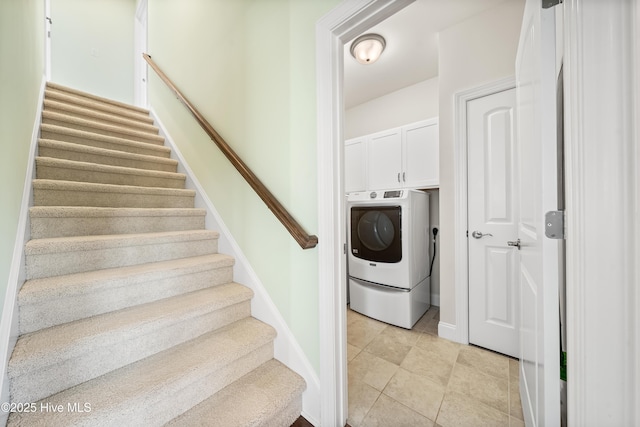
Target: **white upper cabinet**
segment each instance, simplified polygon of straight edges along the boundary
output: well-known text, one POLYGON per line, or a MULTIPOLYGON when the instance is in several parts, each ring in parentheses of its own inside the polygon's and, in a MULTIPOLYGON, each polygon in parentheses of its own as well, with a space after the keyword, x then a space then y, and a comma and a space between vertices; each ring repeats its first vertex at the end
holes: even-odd
POLYGON ((404 186, 414 188, 429 188, 438 187, 439 183, 439 129, 437 119, 432 119, 403 127, 403 172, 404 186))
POLYGON ((368 162, 367 166, 368 172, 367 189, 372 190, 372 189, 381 190, 402 187, 402 132, 400 128, 395 129, 371 135, 368 141, 368 162))
POLYGON ((381 190, 397 188, 437 188, 439 184, 439 146, 438 119, 434 118, 404 126, 349 140, 345 142, 345 192, 372 190, 381 190))
POLYGON ((364 137, 350 140, 345 142, 345 149, 344 153, 345 163, 345 190, 347 193, 361 191, 365 191, 367 182, 367 169, 366 171, 367 149, 366 140, 364 137))

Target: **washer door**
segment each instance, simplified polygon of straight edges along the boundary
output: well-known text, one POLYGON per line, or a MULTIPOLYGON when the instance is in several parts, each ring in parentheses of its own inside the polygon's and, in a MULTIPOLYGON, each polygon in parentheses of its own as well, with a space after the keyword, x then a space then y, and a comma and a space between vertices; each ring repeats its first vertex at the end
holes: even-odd
POLYGON ((395 263, 401 261, 402 257, 401 206, 351 207, 351 253, 356 257, 366 260, 380 262, 395 263))

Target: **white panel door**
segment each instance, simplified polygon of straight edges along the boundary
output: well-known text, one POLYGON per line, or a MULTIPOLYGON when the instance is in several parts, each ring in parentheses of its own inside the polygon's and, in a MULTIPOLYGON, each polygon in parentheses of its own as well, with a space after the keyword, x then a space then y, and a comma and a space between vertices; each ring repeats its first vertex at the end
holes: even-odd
POLYGON ((402 175, 402 182, 404 186, 412 188, 420 188, 437 187, 439 183, 439 133, 437 120, 428 120, 417 124, 403 127, 403 153, 404 165, 402 175))
POLYGON ((467 102, 468 188, 469 273, 469 342, 514 357, 519 356, 519 335, 518 252, 516 248, 508 246, 507 241, 516 240, 518 203, 516 179, 515 124, 515 89, 510 89, 467 102))
POLYGON ((402 141, 400 129, 395 129, 381 133, 372 135, 368 147, 368 190, 378 190, 402 187, 401 179, 402 167, 402 141))
POLYGON ((544 234, 544 212, 557 209, 557 161, 555 8, 542 9, 539 0, 527 0, 525 8, 516 62, 518 133, 518 159, 519 207, 518 236, 521 245, 520 256, 521 335, 520 390, 526 426, 560 426, 559 333, 559 300, 558 293, 559 271, 559 241, 546 238, 544 234))

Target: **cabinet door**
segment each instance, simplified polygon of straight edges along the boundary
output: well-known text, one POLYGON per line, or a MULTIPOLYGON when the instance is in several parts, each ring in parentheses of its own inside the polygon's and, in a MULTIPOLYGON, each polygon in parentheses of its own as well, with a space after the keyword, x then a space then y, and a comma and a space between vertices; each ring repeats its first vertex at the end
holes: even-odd
POLYGON ((402 187, 401 179, 402 171, 402 134, 399 128, 370 136, 368 150, 368 190, 378 190, 402 187))
POLYGON ((402 177, 404 186, 414 188, 420 188, 437 187, 439 184, 439 138, 438 123, 436 119, 432 119, 412 125, 403 128, 403 154, 404 164, 402 177))
POLYGON ((366 163, 367 159, 366 140, 364 137, 345 141, 345 149, 344 153, 345 157, 345 189, 346 193, 366 190, 367 179, 366 163))

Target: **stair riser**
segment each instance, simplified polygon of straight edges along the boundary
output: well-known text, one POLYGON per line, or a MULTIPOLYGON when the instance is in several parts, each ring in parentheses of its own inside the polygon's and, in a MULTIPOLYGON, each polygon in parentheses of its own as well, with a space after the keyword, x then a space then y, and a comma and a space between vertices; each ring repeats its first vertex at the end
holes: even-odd
POLYGON ((244 318, 250 316, 250 302, 246 301, 219 310, 183 320, 174 324, 164 322, 154 325, 153 331, 147 324, 146 331, 139 331, 140 335, 126 341, 105 343, 95 342, 79 343, 82 347, 75 349, 78 356, 56 360, 55 355, 45 368, 29 371, 23 375, 11 379, 11 395, 14 402, 34 402, 56 393, 157 353, 244 318), (121 350, 114 352, 114 347, 121 350))
POLYGON ((163 145, 165 143, 155 135, 150 133, 138 134, 131 133, 136 131, 136 129, 132 129, 116 127, 112 129, 104 129, 99 127, 95 127, 88 124, 79 124, 43 117, 42 122, 44 124, 48 124, 92 133, 135 141, 159 145, 163 145))
POLYGON ((65 133, 61 133, 49 130, 42 129, 41 136, 44 139, 49 139, 100 148, 137 154, 148 155, 159 157, 168 158, 170 157, 170 151, 162 150, 157 150, 158 145, 144 143, 135 145, 119 144, 112 142, 71 135, 65 133))
POLYGON ((146 187, 173 188, 184 188, 185 181, 184 177, 165 177, 149 176, 134 174, 128 174, 114 173, 99 171, 68 168, 37 164, 36 175, 38 179, 45 179, 106 184, 121 185, 128 185, 146 187))
POLYGON ((91 97, 84 96, 81 94, 70 92, 51 87, 47 87, 46 92, 46 98, 60 101, 62 96, 67 103, 81 106, 86 105, 93 105, 96 109, 114 112, 118 112, 124 115, 138 115, 144 117, 148 117, 148 113, 127 105, 123 105, 91 97))
POLYGON ((75 294, 48 299, 42 302, 26 304, 19 301, 20 326, 21 334, 27 333, 81 319, 174 296, 231 282, 233 275, 233 266, 229 266, 159 279, 153 277, 149 278, 144 276, 138 278, 129 276, 116 280, 110 280, 107 286, 100 284, 87 285, 83 293, 75 294))
MULTIPOLYGON (((186 384, 180 392, 161 400, 157 399, 153 404, 144 407, 139 416, 131 425, 162 426, 168 422, 240 378, 269 360, 273 358, 273 343, 269 343, 235 360, 223 369, 198 378, 193 382, 186 384)), ((127 422, 125 417, 122 422, 127 422)))
POLYGON ((148 245, 110 248, 72 252, 57 252, 42 254, 26 254, 26 260, 27 279, 57 276, 82 272, 127 266, 203 255, 217 253, 218 245, 218 239, 205 239, 192 241, 178 241, 148 245))
POLYGON ((31 218, 31 239, 62 237, 70 237, 88 235, 99 235, 124 234, 195 230, 205 228, 205 216, 151 216, 145 217, 133 216, 131 217, 81 217, 59 218, 31 218))
POLYGON ((114 126, 124 125, 126 127, 152 133, 157 134, 158 130, 152 124, 145 120, 138 120, 129 117, 114 115, 104 111, 89 109, 79 109, 75 106, 61 105, 58 104, 54 105, 45 100, 45 105, 43 111, 67 115, 73 117, 85 120, 90 120, 107 125, 114 126))
POLYGON ((34 206, 81 206, 104 207, 171 208, 193 208, 194 204, 195 196, 179 196, 148 194, 122 193, 109 193, 85 191, 71 191, 62 190, 58 191, 44 190, 34 188, 34 206))
POLYGON ((152 161, 148 161, 137 159, 130 159, 97 154, 46 147, 40 145, 38 152, 40 157, 47 157, 105 165, 125 167, 141 169, 177 173, 177 165, 172 163, 160 163, 152 161))

